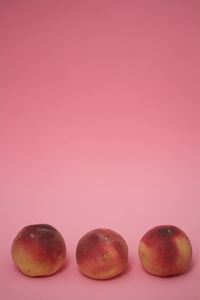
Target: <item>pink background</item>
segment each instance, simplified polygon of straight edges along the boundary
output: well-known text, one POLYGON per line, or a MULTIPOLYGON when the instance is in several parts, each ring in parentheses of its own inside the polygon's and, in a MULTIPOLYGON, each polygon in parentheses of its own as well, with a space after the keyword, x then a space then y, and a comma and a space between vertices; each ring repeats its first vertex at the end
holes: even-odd
POLYGON ((58 300, 99 299, 155 299, 200 300, 200 270, 199 266, 200 232, 200 65, 200 2, 193 0, 144 1, 112 0, 49 1, 45 0, 22 1, 0 0, 0 198, 0 299, 58 300), (22 227, 33 223, 48 223, 59 229, 65 239, 68 251, 68 265, 64 271, 47 278, 29 278, 22 275, 15 269, 10 254, 11 241, 22 227), (143 271, 137 258, 137 246, 142 235, 152 226, 165 223, 177 225, 187 233, 193 245, 194 258, 191 270, 182 276, 164 279, 152 276, 143 271), (96 281, 88 279, 79 273, 75 259, 76 244, 83 234, 97 227, 108 227, 122 234, 129 246, 130 268, 124 275, 110 281, 96 281))

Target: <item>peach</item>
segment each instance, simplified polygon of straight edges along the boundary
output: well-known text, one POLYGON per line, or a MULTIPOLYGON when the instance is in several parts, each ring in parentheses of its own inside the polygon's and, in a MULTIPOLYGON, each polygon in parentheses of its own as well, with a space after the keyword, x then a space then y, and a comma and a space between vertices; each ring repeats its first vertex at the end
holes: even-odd
POLYGON ((189 269, 191 263, 192 255, 192 247, 190 241, 185 232, 175 226, 171 225, 161 225, 152 228, 140 239, 138 250, 139 258, 144 269, 148 272, 154 275, 161 276, 169 276, 178 275, 185 272, 189 269))
POLYGON ((65 242, 60 232, 50 225, 46 224, 36 224, 27 226, 21 229, 15 238, 12 244, 11 252, 13 260, 18 269, 25 275, 33 277, 36 276, 46 276, 51 275, 57 272, 64 264, 66 257, 66 249, 65 242))
POLYGON ((109 229, 105 228, 99 228, 91 231, 85 234, 79 241, 76 248, 76 257, 77 263, 79 267, 80 272, 90 278, 95 279, 109 279, 114 277, 124 272, 127 266, 128 260, 128 247, 126 241, 117 233, 109 229))

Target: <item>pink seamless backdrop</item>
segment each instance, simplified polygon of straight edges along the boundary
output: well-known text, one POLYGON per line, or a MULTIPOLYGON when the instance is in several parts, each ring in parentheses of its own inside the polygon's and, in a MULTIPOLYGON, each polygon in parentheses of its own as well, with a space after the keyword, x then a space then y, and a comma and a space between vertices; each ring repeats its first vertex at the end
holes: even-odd
POLYGON ((200 232, 200 65, 200 2, 193 0, 160 1, 156 0, 116 0, 50 1, 44 0, 24 1, 0 0, 0 217, 0 299, 58 300, 123 299, 152 300, 163 299, 200 300, 200 270, 199 266, 200 232), (61 272, 48 278, 28 278, 19 273, 14 266, 10 254, 10 248, 15 235, 23 226, 36 223, 48 223, 56 227, 62 234, 66 242, 68 257, 67 267, 61 272), (174 224, 183 229, 190 237, 193 247, 193 262, 190 270, 184 275, 171 278, 161 278, 149 275, 141 268, 137 254, 138 242, 147 229, 159 224, 174 224), (80 237, 88 231, 98 227, 108 227, 123 235, 129 246, 129 268, 124 275, 110 281, 97 281, 89 279, 79 273, 75 258, 75 248, 80 237))

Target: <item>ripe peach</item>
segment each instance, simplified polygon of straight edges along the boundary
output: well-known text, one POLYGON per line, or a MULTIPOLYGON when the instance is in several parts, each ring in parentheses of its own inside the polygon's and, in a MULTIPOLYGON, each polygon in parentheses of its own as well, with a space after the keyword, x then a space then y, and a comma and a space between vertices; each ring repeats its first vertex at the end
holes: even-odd
POLYGON ((46 276, 51 275, 58 271, 64 264, 66 256, 66 248, 64 240, 60 233, 53 227, 49 225, 45 224, 36 224, 27 226, 21 229, 15 238, 12 244, 11 252, 13 260, 19 270, 24 274, 31 277, 38 276, 46 276))
POLYGON ((192 256, 192 247, 189 239, 185 233, 180 229, 175 226, 171 225, 161 225, 153 228, 148 231, 142 238, 139 243, 138 252, 141 263, 144 269, 148 272, 155 275, 160 276, 167 276, 178 275, 185 272, 189 267, 191 262, 192 256))
POLYGON ((116 276, 124 272, 127 266, 128 260, 128 247, 124 239, 117 233, 109 229, 99 228, 100 229, 95 229, 85 234, 79 241, 77 245, 76 252, 76 258, 79 269, 81 273, 91 278, 96 279, 108 279, 116 276))

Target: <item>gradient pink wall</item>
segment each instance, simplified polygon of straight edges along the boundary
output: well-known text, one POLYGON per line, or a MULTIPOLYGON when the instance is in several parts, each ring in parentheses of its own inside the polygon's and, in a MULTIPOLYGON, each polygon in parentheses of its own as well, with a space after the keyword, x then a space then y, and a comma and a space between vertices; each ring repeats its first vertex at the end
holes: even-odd
POLYGON ((25 1, 1 0, 0 5, 0 203, 0 232, 1 236, 0 257, 0 298, 4 300, 17 299, 43 300, 50 299, 127 299, 163 299, 200 300, 199 276, 200 222, 199 216, 200 206, 200 54, 200 4, 199 0, 149 1, 108 0, 94 1, 50 1, 45 0, 25 1), (10 257, 10 248, 12 241, 19 229, 27 224, 46 222, 58 228, 65 238, 69 257, 67 269, 52 277, 41 279, 26 278, 17 272, 10 257), (193 245, 194 259, 192 269, 183 276, 167 279, 150 276, 141 269, 137 256, 137 245, 144 232, 152 226, 169 222, 180 227, 190 236, 193 245), (126 274, 114 280, 101 282, 87 279, 78 272, 74 255, 78 239, 87 231, 97 227, 109 227, 123 235, 129 245, 130 255, 130 268, 126 274))

